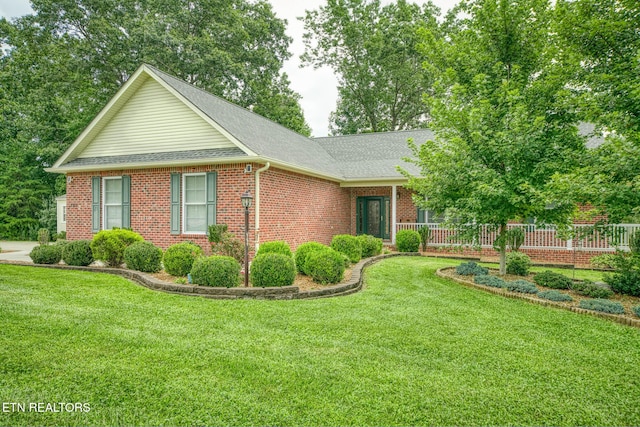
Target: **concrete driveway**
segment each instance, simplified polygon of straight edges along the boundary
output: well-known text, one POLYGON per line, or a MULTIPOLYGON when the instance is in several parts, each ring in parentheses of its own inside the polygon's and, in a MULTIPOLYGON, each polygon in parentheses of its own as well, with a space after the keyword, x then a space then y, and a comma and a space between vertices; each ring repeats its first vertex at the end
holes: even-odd
POLYGON ((0 247, 2 251, 0 254, 0 260, 16 261, 27 262, 31 263, 32 261, 29 254, 34 247, 38 245, 38 242, 10 241, 0 241, 0 247))

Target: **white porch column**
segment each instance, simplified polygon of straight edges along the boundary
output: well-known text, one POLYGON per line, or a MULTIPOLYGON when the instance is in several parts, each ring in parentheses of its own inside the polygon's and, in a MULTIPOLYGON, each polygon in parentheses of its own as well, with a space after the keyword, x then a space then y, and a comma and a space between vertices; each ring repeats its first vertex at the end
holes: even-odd
POLYGON ((394 246, 396 242, 396 230, 397 224, 396 226, 397 208, 397 186, 392 184, 391 207, 391 241, 394 246))

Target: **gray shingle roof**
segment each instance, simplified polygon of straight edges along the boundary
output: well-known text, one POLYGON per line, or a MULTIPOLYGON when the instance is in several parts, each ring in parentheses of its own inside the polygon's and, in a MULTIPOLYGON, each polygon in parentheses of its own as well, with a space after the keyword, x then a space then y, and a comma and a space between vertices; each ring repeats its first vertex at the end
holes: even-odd
POLYGON ((188 84, 153 67, 148 66, 156 75, 233 136, 242 144, 258 155, 267 158, 316 171, 337 178, 341 178, 342 174, 332 157, 314 140, 299 134, 283 126, 250 111, 188 84))
POLYGON ((401 158, 413 156, 406 142, 411 139, 419 145, 435 137, 431 129, 363 134, 316 138, 315 139, 332 157, 340 169, 343 176, 348 179, 399 178, 403 177, 395 168, 400 166, 414 174, 418 174, 419 170, 412 164, 404 162, 401 158))
POLYGON ((119 164, 145 163, 152 162, 170 162, 186 160, 208 160, 230 158, 246 157, 247 155, 239 148, 234 147, 232 148, 226 148, 199 150, 193 150, 169 152, 138 154, 115 156, 94 157, 88 158, 78 158, 65 164, 65 166, 77 167, 119 164))

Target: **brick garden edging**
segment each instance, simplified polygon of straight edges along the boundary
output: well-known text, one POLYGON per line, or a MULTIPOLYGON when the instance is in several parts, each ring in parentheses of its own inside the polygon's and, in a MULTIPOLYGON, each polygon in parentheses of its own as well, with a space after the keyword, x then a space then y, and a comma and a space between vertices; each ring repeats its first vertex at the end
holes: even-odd
POLYGON ((584 309, 579 307, 570 306, 566 306, 554 301, 546 300, 530 296, 520 293, 512 292, 502 288, 496 288, 477 284, 471 280, 466 280, 445 275, 442 271, 454 269, 456 267, 445 267, 437 270, 436 275, 442 278, 449 279, 468 287, 503 296, 508 298, 524 300, 528 302, 544 306, 549 306, 571 311, 576 313, 585 314, 606 319, 629 326, 640 328, 640 319, 634 319, 613 314, 584 309))
POLYGON ((191 296, 198 296, 215 299, 265 299, 276 300, 309 299, 332 297, 348 295, 357 292, 363 288, 363 277, 362 272, 364 268, 382 259, 399 256, 420 256, 420 253, 394 253, 367 258, 357 263, 353 268, 351 278, 341 283, 314 290, 302 291, 296 286, 275 287, 265 288, 244 287, 224 288, 194 285, 181 285, 162 281, 144 273, 132 270, 116 268, 67 266, 59 264, 55 265, 35 264, 5 261, 0 261, 3 264, 30 266, 42 268, 61 269, 102 273, 117 275, 125 278, 137 284, 150 289, 170 293, 191 296))

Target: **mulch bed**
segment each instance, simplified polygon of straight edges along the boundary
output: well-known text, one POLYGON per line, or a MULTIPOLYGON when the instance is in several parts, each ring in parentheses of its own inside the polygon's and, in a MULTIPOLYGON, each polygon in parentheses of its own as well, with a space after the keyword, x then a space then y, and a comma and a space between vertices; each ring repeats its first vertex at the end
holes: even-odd
MULTIPOLYGON (((640 298, 626 295, 614 294, 609 300, 621 303, 625 309, 625 314, 621 315, 612 315, 637 321, 639 318, 633 314, 632 307, 640 305, 640 298)), ((581 295, 571 290, 566 290, 562 289, 557 291, 570 295, 574 301, 564 302, 552 302, 556 305, 567 308, 574 307, 579 307, 580 301, 584 300, 593 299, 593 298, 581 295)), ((477 287, 491 289, 496 289, 483 285, 477 284, 473 282, 473 277, 456 274, 454 268, 440 269, 440 275, 454 279, 467 282, 477 287)), ((513 281, 521 279, 527 280, 535 284, 533 279, 534 273, 526 277, 507 274, 503 276, 499 275, 497 270, 490 268, 489 274, 499 277, 506 281, 513 281)), ((547 302, 548 300, 537 298, 533 295, 525 294, 520 294, 532 298, 538 299, 547 302)), ((551 290, 553 289, 542 286, 536 285, 539 290, 551 290)))

